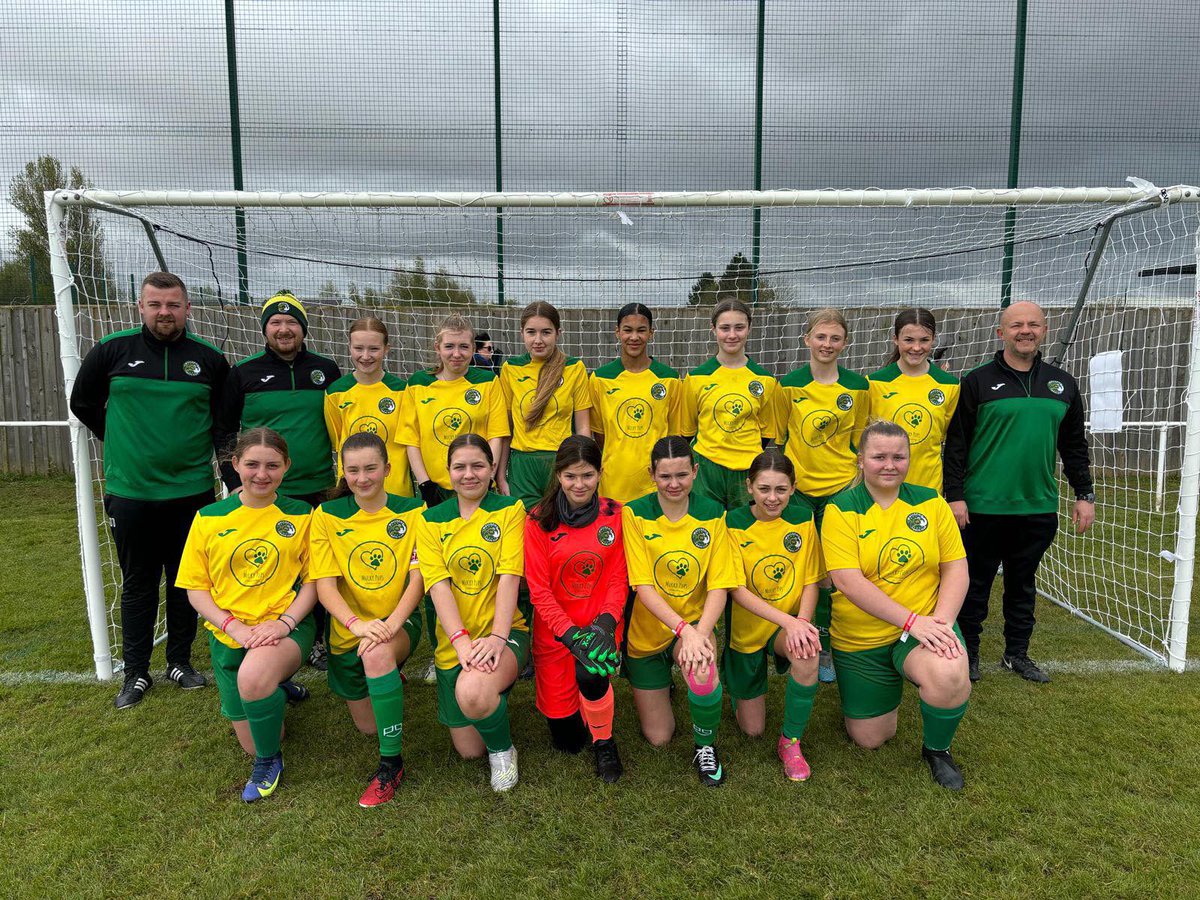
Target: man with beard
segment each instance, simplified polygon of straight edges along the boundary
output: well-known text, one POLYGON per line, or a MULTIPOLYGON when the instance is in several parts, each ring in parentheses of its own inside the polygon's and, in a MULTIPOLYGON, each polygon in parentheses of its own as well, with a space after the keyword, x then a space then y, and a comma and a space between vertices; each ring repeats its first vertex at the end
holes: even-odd
POLYGON ((70 394, 70 410, 104 445, 105 507, 122 571, 121 613, 124 683, 114 703, 119 710, 138 704, 152 683, 149 671, 161 581, 166 574, 166 677, 186 690, 204 687, 206 679, 191 666, 190 655, 198 621, 184 590, 175 587, 176 573, 194 512, 214 501, 212 458, 219 438, 214 415, 230 369, 220 350, 186 330, 190 306, 186 286, 180 278, 167 272, 152 272, 142 282, 138 306, 143 326, 106 335, 84 358, 70 394))
MULTIPOLYGON (((308 333, 308 318, 302 303, 289 291, 280 291, 266 301, 259 317, 265 340, 265 349, 234 364, 222 397, 219 420, 226 445, 231 448, 239 431, 263 426, 278 432, 286 440, 292 463, 279 489, 282 494, 317 507, 335 482, 333 450, 324 417, 325 389, 342 375, 336 362, 310 351, 303 345, 308 333)), ((317 668, 324 669, 324 610, 319 605, 315 612, 318 636, 309 662, 317 668)), ((241 483, 230 461, 222 460, 221 478, 232 493, 241 483)))

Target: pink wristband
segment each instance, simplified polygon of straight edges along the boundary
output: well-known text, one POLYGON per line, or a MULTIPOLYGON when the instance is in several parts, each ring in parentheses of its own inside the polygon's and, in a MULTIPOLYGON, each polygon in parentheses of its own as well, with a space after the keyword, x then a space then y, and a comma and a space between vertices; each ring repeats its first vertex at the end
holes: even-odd
POLYGON ((673 632, 676 638, 679 637, 683 629, 688 624, 686 620, 683 619, 678 623, 673 632))
POLYGON ((237 618, 231 613, 222 623, 220 630, 223 632, 226 632, 227 627, 230 622, 235 620, 237 618))
POLYGON ((349 629, 351 625, 360 619, 355 615, 353 615, 344 623, 346 628, 349 629))
POLYGON ((901 642, 905 642, 909 635, 911 628, 918 616, 915 612, 911 612, 903 627, 900 639, 901 642))

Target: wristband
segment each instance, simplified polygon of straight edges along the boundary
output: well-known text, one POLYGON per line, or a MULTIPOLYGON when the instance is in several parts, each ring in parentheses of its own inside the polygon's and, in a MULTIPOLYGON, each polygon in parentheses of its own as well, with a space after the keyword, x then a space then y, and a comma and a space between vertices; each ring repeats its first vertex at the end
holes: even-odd
POLYGON ((449 643, 452 644, 459 638, 465 636, 471 638, 468 630, 464 627, 449 637, 449 643))
POLYGON ((359 620, 359 619, 356 615, 352 615, 345 623, 345 627, 349 630, 353 623, 359 620))
POLYGON ((810 624, 811 624, 811 620, 808 618, 800 616, 797 616, 798 621, 804 622, 810 624))
POLYGON ((237 618, 232 613, 222 622, 220 630, 223 632, 226 632, 227 627, 230 622, 235 620, 237 618))
POLYGON ((285 612, 280 614, 279 619, 281 620, 285 618, 289 620, 290 626, 289 633, 295 630, 297 626, 296 620, 290 614, 285 612))
POLYGON ((687 621, 683 619, 681 620, 674 629, 673 632, 676 638, 679 637, 684 627, 688 625, 687 621))
POLYGON ((911 612, 902 630, 902 633, 900 637, 900 642, 905 642, 909 635, 911 628, 918 616, 915 612, 911 612))
POLYGON ((501 640, 502 642, 507 643, 509 639, 509 636, 503 636, 493 632, 488 636, 497 638, 501 640))

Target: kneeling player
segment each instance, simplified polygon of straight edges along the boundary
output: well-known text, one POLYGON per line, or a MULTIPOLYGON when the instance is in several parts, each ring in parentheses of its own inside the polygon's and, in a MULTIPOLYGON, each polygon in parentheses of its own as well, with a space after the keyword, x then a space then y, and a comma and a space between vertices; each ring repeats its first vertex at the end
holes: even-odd
POLYGON ((256 759, 241 798, 249 803, 270 795, 278 785, 284 766, 280 747, 287 698, 279 683, 296 672, 311 650, 316 628, 311 612, 317 596, 308 576, 308 535, 312 509, 308 504, 277 494, 290 463, 287 444, 279 434, 265 427, 243 431, 235 446, 231 463, 241 479, 242 491, 200 510, 191 526, 177 578, 177 586, 188 591, 189 600, 210 631, 210 649, 222 714, 231 721, 242 748, 256 759))
POLYGON ((416 535, 423 501, 387 493, 383 487, 391 471, 384 441, 374 433, 356 432, 347 437, 340 450, 342 476, 335 498, 323 503, 313 514, 310 539, 310 575, 315 581, 320 601, 329 613, 327 675, 330 691, 346 701, 356 726, 365 734, 378 734, 380 759, 376 772, 358 802, 367 809, 388 802, 404 775, 402 744, 404 691, 399 669, 419 641, 421 630, 419 605, 424 589, 415 551, 416 535))
POLYGON ((523 533, 525 513, 521 500, 488 492, 495 473, 494 457, 486 439, 469 432, 453 439, 448 449, 448 472, 455 496, 423 513, 417 541, 421 571, 437 613, 435 661, 440 721, 450 729, 453 745, 463 758, 480 758, 487 750, 493 790, 508 791, 518 782, 517 753, 511 737, 506 697, 528 656, 529 629, 517 606, 518 585, 523 572, 523 533))
POLYGON ((547 718, 555 747, 576 754, 589 742, 594 749, 596 774, 609 784, 618 780, 623 770, 613 737, 614 693, 609 679, 619 669, 618 635, 627 586, 620 503, 597 496, 602 454, 591 437, 576 435, 564 439, 555 455, 550 485, 525 524, 525 569, 534 610, 533 636, 534 676, 538 708, 547 718))
POLYGON ((669 695, 672 662, 679 665, 687 682, 695 745, 693 762, 702 785, 719 786, 726 777, 714 745, 721 714, 722 689, 717 672, 717 653, 712 631, 726 604, 728 591, 738 585, 738 575, 730 552, 723 508, 691 493, 698 469, 687 439, 670 435, 654 443, 649 468, 657 490, 623 507, 623 535, 630 580, 637 597, 629 623, 625 664, 644 736, 655 746, 665 746, 674 735, 675 723, 669 695))
POLYGON ((817 586, 824 573, 811 505, 796 494, 793 463, 781 452, 771 448, 755 458, 748 471, 747 485, 753 504, 730 512, 727 517, 732 552, 741 572, 740 586, 735 588, 720 671, 733 700, 738 724, 747 735, 760 736, 765 728, 769 664, 773 661, 778 672, 787 672, 784 719, 776 750, 789 780, 806 781, 811 772, 800 745, 816 696, 821 634, 811 622, 817 601, 817 586))
POLYGON ((961 535, 948 504, 933 489, 904 483, 909 461, 908 432, 894 423, 882 420, 865 428, 857 451, 863 482, 835 496, 827 508, 822 533, 823 555, 837 590, 833 598, 831 637, 847 733, 859 746, 874 749, 895 735, 903 682, 909 680, 918 686, 923 727, 923 755, 936 782, 947 789, 960 790, 965 781, 948 748, 965 712, 970 691, 966 651, 956 621, 969 582, 961 535))

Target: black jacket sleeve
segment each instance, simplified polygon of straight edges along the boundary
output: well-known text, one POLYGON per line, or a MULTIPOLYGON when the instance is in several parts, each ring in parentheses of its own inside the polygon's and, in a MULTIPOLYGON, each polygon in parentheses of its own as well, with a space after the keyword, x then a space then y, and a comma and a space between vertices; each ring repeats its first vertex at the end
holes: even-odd
POLYGON ((212 422, 212 430, 211 434, 214 452, 219 461, 225 448, 225 443, 228 438, 221 420, 223 400, 230 370, 229 364, 223 354, 217 354, 214 360, 214 372, 210 394, 210 410, 212 422))
POLYGON ((1064 472, 1070 485, 1077 495, 1093 492, 1093 482, 1090 470, 1090 457, 1085 428, 1085 418, 1083 405, 1077 385, 1073 385, 1073 396, 1058 431, 1057 448, 1063 463, 1064 472))
POLYGON ((96 344, 83 360, 73 385, 69 401, 70 410, 89 430, 98 439, 103 441, 105 436, 106 406, 109 397, 110 383, 108 355, 108 344, 96 344))
POLYGON ((235 445, 240 426, 244 405, 244 393, 237 367, 232 367, 227 372, 214 420, 214 443, 222 481, 230 492, 241 486, 240 478, 234 470, 231 462, 227 457, 235 445))
POLYGON ((947 429, 943 453, 943 496, 949 502, 964 500, 964 488, 969 452, 976 425, 979 405, 979 380, 974 373, 970 373, 961 380, 958 404, 947 429))

